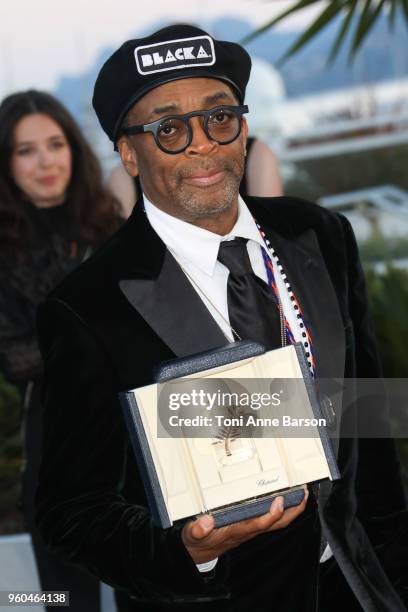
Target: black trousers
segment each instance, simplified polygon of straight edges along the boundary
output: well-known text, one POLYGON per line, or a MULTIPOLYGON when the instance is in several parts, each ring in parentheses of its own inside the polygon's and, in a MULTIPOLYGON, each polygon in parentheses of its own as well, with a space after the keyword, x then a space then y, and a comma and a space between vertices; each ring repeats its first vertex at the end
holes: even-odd
POLYGON ((200 604, 157 605, 146 603, 136 603, 124 593, 115 593, 119 612, 308 612, 316 612, 318 603, 317 599, 320 541, 320 528, 315 499, 310 495, 307 507, 304 513, 285 529, 261 535, 229 552, 230 574, 227 580, 231 593, 231 600, 200 604))

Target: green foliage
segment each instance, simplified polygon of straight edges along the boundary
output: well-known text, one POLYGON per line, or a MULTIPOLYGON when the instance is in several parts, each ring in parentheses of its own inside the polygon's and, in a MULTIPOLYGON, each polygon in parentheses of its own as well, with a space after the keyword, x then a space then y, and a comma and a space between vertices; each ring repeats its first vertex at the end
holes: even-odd
POLYGON ((0 373, 0 534, 11 533, 21 530, 22 526, 21 516, 18 509, 21 493, 22 449, 21 442, 21 408, 18 390, 14 386, 8 385, 0 373))
POLYGON ((407 376, 408 368, 408 353, 406 343, 408 336, 408 271, 398 269, 388 266, 385 274, 379 274, 369 267, 366 272, 367 286, 370 306, 384 371, 385 378, 403 378, 407 376))
POLYGON ((378 233, 377 235, 373 235, 368 239, 360 243, 359 247, 361 259, 365 262, 376 262, 381 261, 390 262, 397 259, 404 259, 408 258, 408 238, 403 238, 399 237, 395 238, 388 238, 378 233))
MULTIPOLYGON (((390 378, 406 378, 408 370, 408 353, 406 343, 408 336, 408 271, 394 268, 390 265, 384 274, 377 274, 371 267, 366 270, 367 287, 369 298, 370 307, 372 315, 385 377, 390 378)), ((406 489, 408 490, 408 439, 397 439, 397 445, 404 473, 406 489)))
MULTIPOLYGON (((382 11, 389 10, 389 25, 392 30, 394 26, 397 11, 400 7, 408 24, 408 6, 406 0, 333 0, 326 3, 322 11, 309 27, 299 37, 278 62, 280 64, 302 48, 322 30, 330 24, 339 14, 343 14, 343 19, 329 56, 329 62, 333 61, 342 45, 347 35, 353 27, 353 15, 358 14, 357 22, 353 32, 349 54, 350 61, 354 57, 382 11)), ((241 43, 246 44, 290 15, 297 13, 305 8, 318 3, 320 4, 320 0, 299 0, 296 4, 259 28, 244 39, 241 43)))

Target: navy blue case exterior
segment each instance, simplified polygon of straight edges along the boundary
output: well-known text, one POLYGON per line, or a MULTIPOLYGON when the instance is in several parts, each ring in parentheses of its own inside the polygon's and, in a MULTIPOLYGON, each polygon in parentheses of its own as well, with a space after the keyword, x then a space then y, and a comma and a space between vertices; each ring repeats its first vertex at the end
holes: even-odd
MULTIPOLYGON (((158 527, 167 528, 173 524, 168 513, 156 470, 135 398, 133 392, 122 392, 119 396, 146 493, 153 520, 158 527)), ((212 351, 206 351, 189 357, 177 359, 162 363, 157 369, 154 376, 156 383, 162 383, 174 379, 218 367, 263 354, 266 350, 261 344, 248 341, 240 341, 212 351)), ((243 502, 213 511, 216 527, 220 527, 234 522, 261 515, 268 511, 274 498, 280 495, 284 497, 284 508, 298 505, 304 497, 303 487, 295 487, 284 491, 277 491, 256 499, 243 502)), ((315 418, 322 418, 322 411, 316 394, 304 351, 301 343, 295 343, 295 348, 313 412, 315 418)), ((318 427, 332 479, 337 480, 340 476, 331 442, 324 427, 318 427)))
POLYGON ((265 353, 265 347, 256 342, 248 341, 242 341, 228 344, 218 349, 206 351, 188 357, 171 360, 161 363, 156 369, 154 373, 154 380, 158 383, 162 383, 177 378, 200 372, 232 363, 248 358, 251 358, 265 353))
POLYGON ((304 489, 299 487, 282 492, 275 492, 260 499, 254 500, 241 505, 231 506, 222 510, 217 510, 212 512, 215 522, 215 527, 219 528, 223 526, 243 520, 260 516, 268 512, 272 502, 277 496, 283 496, 284 504, 285 509, 299 504, 303 499, 305 494, 304 489))

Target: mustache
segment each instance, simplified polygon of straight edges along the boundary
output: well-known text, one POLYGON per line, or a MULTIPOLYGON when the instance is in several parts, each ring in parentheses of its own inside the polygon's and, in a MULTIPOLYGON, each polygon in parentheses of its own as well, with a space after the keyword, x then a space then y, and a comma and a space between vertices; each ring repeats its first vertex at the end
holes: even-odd
POLYGON ((232 172, 234 169, 234 164, 232 160, 226 159, 215 162, 212 160, 203 160, 199 163, 193 166, 189 163, 188 167, 178 169, 177 174, 177 178, 180 180, 194 176, 198 173, 203 172, 232 172))

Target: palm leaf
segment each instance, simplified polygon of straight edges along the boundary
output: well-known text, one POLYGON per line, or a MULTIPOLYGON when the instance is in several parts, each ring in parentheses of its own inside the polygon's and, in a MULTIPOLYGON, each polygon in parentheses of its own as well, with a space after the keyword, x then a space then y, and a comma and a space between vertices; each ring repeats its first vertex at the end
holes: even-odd
MULTIPOLYGON (((229 426, 220 425, 214 438, 217 440, 212 444, 224 443, 225 450, 227 455, 231 455, 231 443, 242 436, 242 431, 247 429, 252 430, 253 426, 250 427, 237 425, 227 425, 229 426)), ((241 407, 233 405, 227 408, 227 416, 231 418, 248 417, 251 413, 241 407)))
POLYGON ((351 0, 347 15, 346 16, 339 31, 338 35, 332 48, 330 54, 328 61, 329 64, 333 62, 349 29, 352 18, 357 5, 358 0, 351 0))
POLYGON ((334 0, 328 5, 311 25, 297 40, 282 57, 278 62, 278 65, 282 64, 289 57, 299 50, 325 27, 329 24, 334 17, 343 9, 346 0, 334 0))
POLYGON ((279 22, 291 14, 303 9, 312 4, 316 3, 321 0, 300 0, 297 4, 271 20, 253 32, 242 39, 241 44, 245 45, 252 41, 252 40, 271 28, 279 22))
POLYGON ((405 15, 406 20, 408 21, 408 0, 401 0, 402 7, 405 15))
MULTIPOLYGON (((329 62, 334 60, 351 26, 353 16, 358 5, 362 4, 362 0, 332 0, 306 31, 301 35, 284 55, 278 60, 278 65, 280 65, 299 50, 312 39, 337 16, 341 10, 346 9, 346 15, 330 53, 329 62)), ((352 41, 350 52, 350 59, 354 58, 362 43, 373 26, 379 15, 386 5, 390 7, 389 22, 390 28, 394 27, 398 7, 402 8, 405 19, 408 24, 408 0, 366 0, 352 41)), ((246 44, 287 17, 298 12, 314 3, 318 0, 299 0, 295 5, 268 22, 244 38, 241 43, 246 44)))
POLYGON ((395 24, 395 20, 398 4, 398 0, 392 0, 390 3, 389 21, 389 25, 391 30, 394 28, 395 24))
POLYGON ((349 60, 353 57, 361 45, 364 39, 374 24, 378 16, 385 4, 386 0, 380 0, 374 10, 372 10, 372 0, 366 0, 354 37, 349 56, 349 60))

